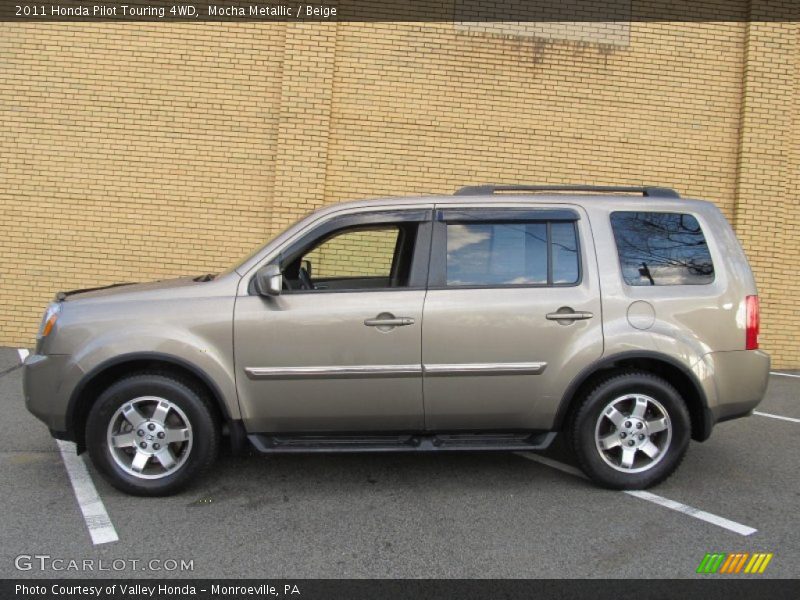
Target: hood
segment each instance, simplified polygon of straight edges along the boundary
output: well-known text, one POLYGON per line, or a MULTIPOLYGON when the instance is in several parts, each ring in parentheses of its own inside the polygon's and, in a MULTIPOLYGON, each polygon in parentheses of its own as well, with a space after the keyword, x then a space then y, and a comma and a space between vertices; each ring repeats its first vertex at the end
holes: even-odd
POLYGON ((56 296, 56 301, 67 301, 112 297, 124 294, 129 295, 133 293, 167 291, 190 286, 204 285, 203 283, 211 280, 208 276, 192 277, 186 277, 140 283, 117 283, 94 288, 89 288, 58 292, 56 296))

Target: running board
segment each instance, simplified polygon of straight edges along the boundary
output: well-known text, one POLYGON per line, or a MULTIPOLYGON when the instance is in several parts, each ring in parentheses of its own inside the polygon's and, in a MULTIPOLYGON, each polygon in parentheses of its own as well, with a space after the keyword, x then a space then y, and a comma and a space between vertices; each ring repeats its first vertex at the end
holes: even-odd
POLYGON ((332 435, 305 434, 299 435, 273 434, 249 434, 248 438, 252 445, 261 453, 307 453, 324 452, 329 453, 352 452, 416 452, 459 451, 525 451, 546 449, 556 436, 556 432, 493 433, 383 434, 356 435, 352 434, 332 435))

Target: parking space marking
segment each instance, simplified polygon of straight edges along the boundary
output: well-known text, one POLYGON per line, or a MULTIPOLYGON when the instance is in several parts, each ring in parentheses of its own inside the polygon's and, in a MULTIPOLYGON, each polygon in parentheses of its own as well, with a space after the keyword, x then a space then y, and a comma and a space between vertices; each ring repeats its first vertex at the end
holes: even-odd
POLYGON ((758 411, 753 411, 753 414, 756 415, 775 419, 798 423, 800 423, 800 419, 767 413, 762 412, 758 411))
MULTIPOLYGON (((642 500, 648 501, 723 528, 746 537, 756 533, 757 529, 745 525, 661 496, 649 492, 637 490, 625 490, 623 493, 642 500)), ((520 452, 517 455, 572 475, 587 479, 584 473, 573 467, 540 455, 520 452)))
POLYGON ((19 348, 17 351, 20 358, 20 362, 23 363, 30 353, 28 349, 19 348))
POLYGON ((757 529, 736 522, 695 508, 643 490, 626 490, 624 493, 637 498, 651 502, 726 529, 744 536, 748 536, 757 532, 757 529))
POLYGON ((83 460, 77 455, 74 443, 56 440, 78 503, 94 545, 118 541, 119 537, 109 517, 103 502, 99 495, 83 460))
POLYGON ((795 378, 800 378, 800 375, 776 372, 770 372, 771 375, 775 375, 780 376, 795 378))
POLYGON ((583 472, 576 468, 540 455, 522 452, 518 452, 517 455, 522 457, 544 465, 581 478, 588 479, 583 472))

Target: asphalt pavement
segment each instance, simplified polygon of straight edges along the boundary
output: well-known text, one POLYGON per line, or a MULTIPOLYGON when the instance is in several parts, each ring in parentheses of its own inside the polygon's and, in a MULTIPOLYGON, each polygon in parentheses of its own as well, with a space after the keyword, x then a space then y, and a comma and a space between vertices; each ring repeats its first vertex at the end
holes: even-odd
POLYGON ((103 508, 118 541, 95 544, 78 500, 85 488, 76 495, 59 448, 44 426, 24 408, 18 350, 0 348, 0 406, 3 412, 0 442, 0 488, 4 492, 0 523, 0 577, 31 577, 390 578, 527 578, 555 577, 706 578, 726 575, 698 575, 695 571, 706 553, 762 552, 774 554, 764 574, 729 577, 799 577, 800 547, 797 508, 800 503, 800 479, 796 469, 800 455, 800 378, 773 374, 766 398, 752 417, 718 425, 709 442, 692 444, 679 471, 645 497, 599 489, 573 472, 572 461, 559 442, 544 455, 494 453, 337 455, 221 456, 213 471, 177 496, 157 499, 130 497, 109 486, 83 456, 90 477, 99 498, 89 512, 103 508))

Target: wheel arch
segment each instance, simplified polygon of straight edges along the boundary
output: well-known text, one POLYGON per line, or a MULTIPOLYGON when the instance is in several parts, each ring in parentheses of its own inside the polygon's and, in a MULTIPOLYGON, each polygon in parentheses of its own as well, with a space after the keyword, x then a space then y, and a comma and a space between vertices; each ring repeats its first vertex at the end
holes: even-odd
POLYGON ((67 423, 70 428, 79 454, 85 450, 85 434, 86 420, 90 410, 100 393, 115 381, 126 374, 138 371, 153 371, 176 375, 199 386, 211 399, 221 425, 231 424, 233 421, 222 391, 209 375, 195 365, 172 355, 156 352, 138 352, 114 357, 96 366, 84 375, 71 394, 67 410, 67 423))
POLYGON ((631 351, 605 357, 583 369, 570 383, 561 399, 553 427, 557 431, 562 431, 579 405, 579 399, 601 380, 617 371, 632 369, 648 372, 662 377, 675 387, 685 401, 691 418, 692 438, 697 441, 705 441, 710 435, 714 423, 709 406, 707 395, 696 375, 684 364, 671 357, 656 352, 640 351, 631 351))

